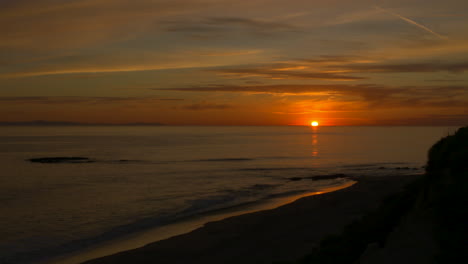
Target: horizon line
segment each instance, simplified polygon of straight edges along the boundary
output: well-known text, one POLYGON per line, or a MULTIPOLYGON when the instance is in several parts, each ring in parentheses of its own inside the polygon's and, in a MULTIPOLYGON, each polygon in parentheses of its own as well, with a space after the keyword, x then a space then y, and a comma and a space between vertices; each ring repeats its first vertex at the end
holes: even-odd
MULTIPOLYGON (((269 125, 261 124, 256 125, 254 124, 167 124, 156 122, 141 122, 119 123, 87 123, 83 122, 63 121, 53 121, 36 120, 32 121, 0 121, 0 126, 44 126, 42 127, 49 126, 258 126, 256 127, 263 126, 267 127, 270 126, 296 126, 311 127, 310 125, 302 124, 273 124, 269 125)), ((403 124, 405 123, 397 124, 362 124, 340 125, 321 125, 317 127, 391 127, 395 126, 418 127, 424 127, 447 126, 451 127, 464 126, 467 124, 403 124)))

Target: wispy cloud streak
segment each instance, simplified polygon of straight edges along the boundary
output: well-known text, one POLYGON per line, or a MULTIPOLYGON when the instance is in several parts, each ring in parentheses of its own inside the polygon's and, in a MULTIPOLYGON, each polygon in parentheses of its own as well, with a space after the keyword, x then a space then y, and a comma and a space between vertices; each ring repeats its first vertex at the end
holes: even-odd
MULTIPOLYGON (((413 107, 456 108, 465 107, 468 101, 467 95, 468 87, 464 86, 409 86, 393 87, 371 84, 349 85, 336 84, 330 85, 309 84, 305 85, 287 84, 277 85, 237 86, 223 85, 175 88, 164 88, 152 89, 159 91, 196 92, 220 92, 252 94, 264 94, 288 96, 310 96, 309 101, 314 98, 319 101, 350 102, 355 103, 359 102, 367 104, 363 110, 370 109, 413 107)), ((337 111, 336 105, 332 110, 337 111)))
POLYGON ((448 37, 442 35, 435 32, 427 27, 416 22, 415 21, 401 15, 389 10, 383 8, 378 6, 375 6, 375 8, 379 10, 389 14, 395 17, 399 18, 404 21, 415 26, 419 27, 419 28, 424 30, 441 39, 448 39, 448 37))

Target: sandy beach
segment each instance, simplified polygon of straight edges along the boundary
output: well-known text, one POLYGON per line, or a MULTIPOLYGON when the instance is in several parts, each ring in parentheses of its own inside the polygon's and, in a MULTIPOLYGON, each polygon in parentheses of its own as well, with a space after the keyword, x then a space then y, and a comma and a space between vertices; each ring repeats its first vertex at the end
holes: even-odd
POLYGON ((192 232, 149 244, 144 247, 89 261, 85 263, 271 263, 277 261, 291 261, 299 259, 311 251, 323 238, 333 234, 339 234, 346 225, 366 214, 379 206, 383 198, 399 191, 407 184, 421 175, 396 176, 376 176, 356 177, 357 184, 342 190, 302 198, 292 203, 274 209, 236 216, 210 223, 192 232))

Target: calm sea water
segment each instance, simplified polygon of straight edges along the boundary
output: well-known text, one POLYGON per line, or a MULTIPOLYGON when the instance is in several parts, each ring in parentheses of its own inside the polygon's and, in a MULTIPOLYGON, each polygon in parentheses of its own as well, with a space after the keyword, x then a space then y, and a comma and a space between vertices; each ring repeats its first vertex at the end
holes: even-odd
POLYGON ((219 209, 279 196, 308 192, 343 183, 344 179, 310 180, 315 176, 341 173, 353 175, 371 175, 413 173, 421 173, 429 146, 456 128, 451 127, 322 127, 318 128, 302 127, 94 127, 0 127, 0 263, 33 263, 38 260, 143 229, 167 224, 176 220, 219 209), (72 164, 49 164, 31 163, 26 159, 56 156, 80 156, 94 159, 94 163, 72 164), (411 170, 398 170, 397 167, 411 167, 411 170), (306 178, 299 181, 291 181, 293 177, 306 178))

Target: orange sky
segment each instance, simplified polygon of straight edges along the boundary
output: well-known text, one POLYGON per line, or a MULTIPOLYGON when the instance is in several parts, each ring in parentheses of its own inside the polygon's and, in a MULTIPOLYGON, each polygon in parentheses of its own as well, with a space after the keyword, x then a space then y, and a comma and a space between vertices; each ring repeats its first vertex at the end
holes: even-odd
POLYGON ((92 123, 162 123, 172 125, 308 125, 314 119, 324 125, 467 125, 468 118, 468 18, 464 12, 468 7, 468 2, 459 0, 436 1, 404 0, 321 0, 305 1, 253 0, 249 1, 217 0, 132 1, 86 0, 66 1, 44 0, 7 0, 0 3, 0 98, 0 122, 24 122, 38 120, 92 123))

